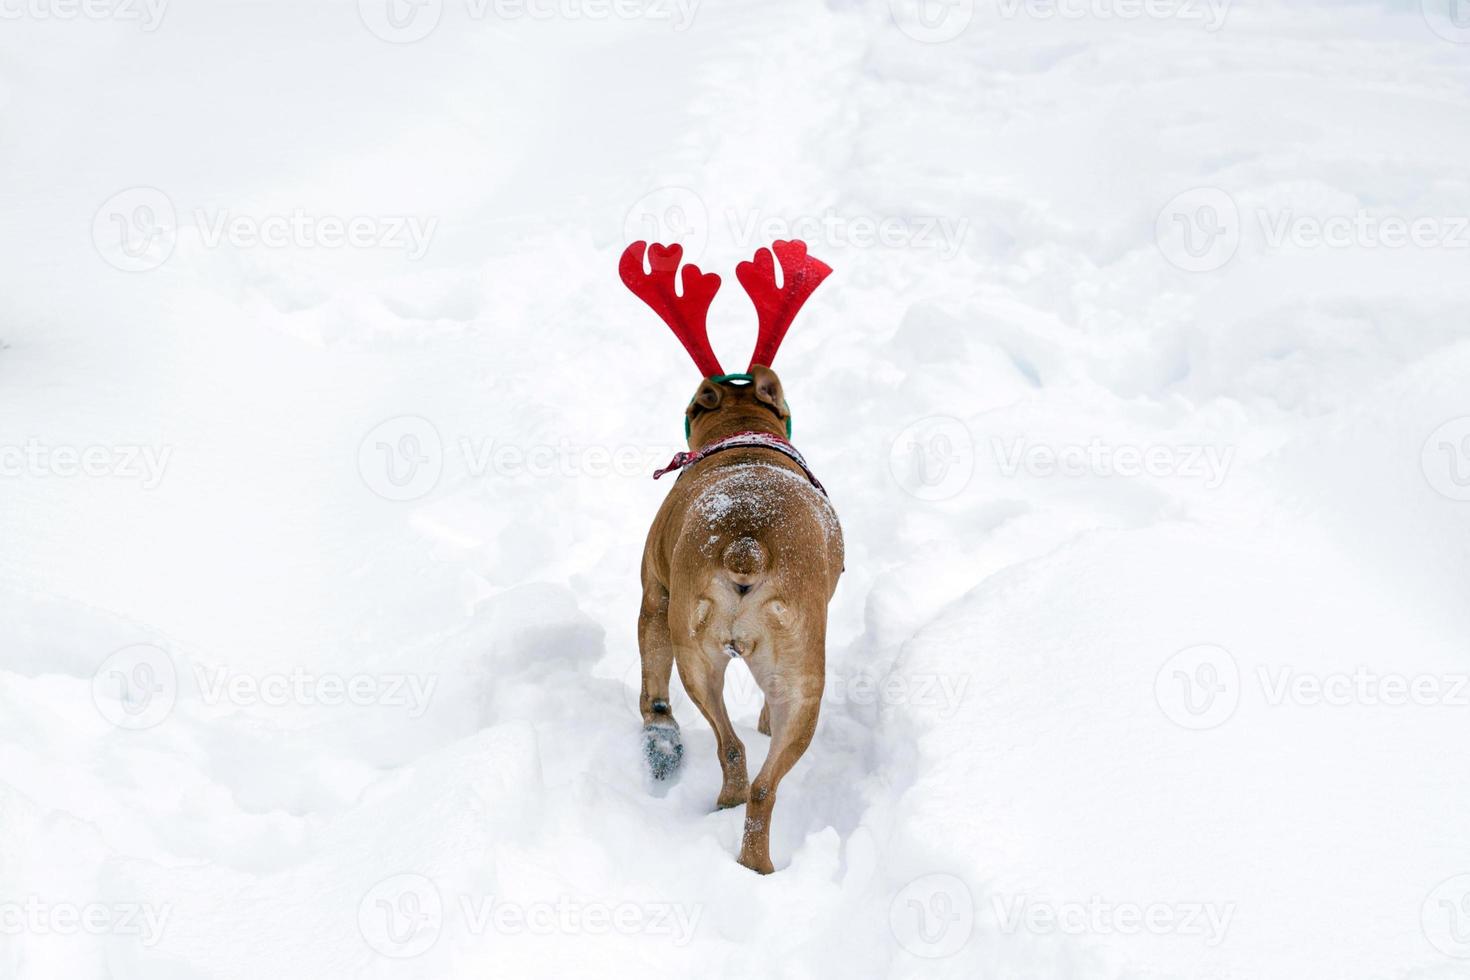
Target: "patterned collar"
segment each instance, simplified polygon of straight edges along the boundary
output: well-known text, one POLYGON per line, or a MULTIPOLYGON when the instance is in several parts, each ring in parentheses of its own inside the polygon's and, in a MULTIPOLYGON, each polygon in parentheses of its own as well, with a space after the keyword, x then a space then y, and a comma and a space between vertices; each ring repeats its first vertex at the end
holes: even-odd
POLYGON ((774 450, 786 456, 799 466, 813 486, 826 496, 827 492, 810 469, 802 456, 791 443, 779 436, 765 432, 745 431, 725 437, 691 452, 678 452, 667 466, 654 472, 653 476, 655 480, 670 472, 692 465, 709 456, 725 450, 750 447, 774 450))

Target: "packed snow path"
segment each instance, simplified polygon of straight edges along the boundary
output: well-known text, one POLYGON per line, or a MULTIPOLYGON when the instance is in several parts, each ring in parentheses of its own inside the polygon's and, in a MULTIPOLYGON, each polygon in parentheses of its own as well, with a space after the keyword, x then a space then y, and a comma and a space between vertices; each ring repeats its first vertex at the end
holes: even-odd
MULTIPOLYGON (((0 317, 0 978, 156 980, 544 976, 1391 978, 1470 976, 1469 697, 1470 553, 1470 230, 1470 38, 1445 3, 1206 3, 1021 3, 733 2, 537 6, 355 3, 115 3, 77 7, 10 4, 0 29, 5 286, 0 317), (816 742, 780 790, 770 878, 735 864, 742 810, 711 812, 720 777, 708 726, 676 691, 687 754, 677 783, 650 786, 639 760, 635 626, 640 551, 697 377, 677 344, 618 283, 615 260, 631 238, 682 239, 699 265, 726 278, 710 319, 716 350, 743 365, 755 325, 733 267, 771 239, 795 235, 833 267, 778 358, 801 447, 841 514, 849 559, 831 614, 828 693, 816 742)), ((760 696, 736 665, 727 694, 756 768, 760 696)))

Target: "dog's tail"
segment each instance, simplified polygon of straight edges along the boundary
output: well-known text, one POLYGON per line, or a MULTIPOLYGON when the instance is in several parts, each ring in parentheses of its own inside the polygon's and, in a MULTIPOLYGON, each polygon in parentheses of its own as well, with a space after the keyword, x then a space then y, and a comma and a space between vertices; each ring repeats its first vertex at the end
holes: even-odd
POLYGON ((769 555, 764 546, 754 538, 749 536, 741 536, 733 540, 726 546, 721 555, 721 561, 731 581, 739 587, 748 588, 763 578, 769 566, 769 555))

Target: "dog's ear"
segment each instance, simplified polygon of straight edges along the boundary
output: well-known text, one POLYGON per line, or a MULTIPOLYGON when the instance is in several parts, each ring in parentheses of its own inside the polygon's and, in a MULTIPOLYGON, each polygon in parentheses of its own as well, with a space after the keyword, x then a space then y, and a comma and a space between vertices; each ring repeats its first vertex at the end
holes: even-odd
POLYGON ((770 406, 784 422, 790 415, 783 389, 779 378, 771 368, 765 365, 755 364, 750 370, 754 392, 758 400, 770 406))
POLYGON ((719 385, 706 378, 689 404, 686 414, 692 419, 698 410, 711 411, 717 409, 723 401, 724 393, 719 385))

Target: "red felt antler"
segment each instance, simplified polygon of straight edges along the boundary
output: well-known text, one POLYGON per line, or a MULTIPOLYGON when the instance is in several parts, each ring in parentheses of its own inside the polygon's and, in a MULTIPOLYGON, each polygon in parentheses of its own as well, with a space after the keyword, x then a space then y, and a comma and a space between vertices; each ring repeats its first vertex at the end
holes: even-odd
POLYGON ((704 274, 693 264, 684 265, 683 274, 683 296, 675 295, 675 276, 682 254, 682 247, 677 244, 666 246, 638 241, 629 245, 620 259, 619 273, 625 285, 659 315, 679 339, 706 378, 724 373, 710 345, 706 320, 710 305, 722 282, 715 273, 704 274), (650 272, 643 272, 645 246, 649 257, 650 272))
POLYGON ((759 320, 758 338, 750 366, 761 364, 769 367, 792 321, 808 297, 833 270, 824 263, 808 254, 806 243, 800 240, 784 241, 777 240, 770 249, 763 248, 757 251, 752 262, 741 262, 737 267, 737 277, 755 305, 759 320), (781 264, 783 285, 777 289, 772 251, 781 264))

